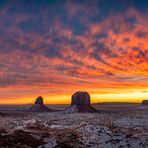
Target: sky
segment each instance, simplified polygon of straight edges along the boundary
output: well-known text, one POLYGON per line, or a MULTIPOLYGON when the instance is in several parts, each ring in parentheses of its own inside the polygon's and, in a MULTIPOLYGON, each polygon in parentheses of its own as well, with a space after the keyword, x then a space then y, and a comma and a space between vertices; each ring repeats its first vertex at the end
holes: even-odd
POLYGON ((43 96, 46 103, 61 104, 70 103, 72 94, 76 91, 86 91, 90 93, 91 97, 91 102, 140 102, 144 99, 148 99, 148 0, 59 0, 0 0, 0 104, 6 104, 33 103, 36 97, 43 96))

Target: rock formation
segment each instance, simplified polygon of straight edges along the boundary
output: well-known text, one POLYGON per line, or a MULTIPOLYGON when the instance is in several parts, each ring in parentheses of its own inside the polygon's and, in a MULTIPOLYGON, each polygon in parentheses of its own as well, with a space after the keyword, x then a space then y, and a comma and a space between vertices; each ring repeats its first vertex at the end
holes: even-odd
POLYGON ((142 105, 148 105, 148 100, 143 100, 142 103, 142 105))
POLYGON ((90 95, 86 92, 77 92, 73 94, 72 97, 71 107, 66 111, 69 112, 67 111, 72 112, 87 112, 91 113, 93 112, 97 112, 97 110, 91 106, 90 101, 90 95))
POLYGON ((90 95, 86 92, 77 92, 72 95, 72 100, 71 105, 77 105, 75 106, 86 105, 90 105, 90 95))
POLYGON ((35 104, 32 106, 30 110, 34 112, 47 112, 51 110, 49 109, 45 106, 43 102, 43 98, 40 96, 35 100, 35 104))

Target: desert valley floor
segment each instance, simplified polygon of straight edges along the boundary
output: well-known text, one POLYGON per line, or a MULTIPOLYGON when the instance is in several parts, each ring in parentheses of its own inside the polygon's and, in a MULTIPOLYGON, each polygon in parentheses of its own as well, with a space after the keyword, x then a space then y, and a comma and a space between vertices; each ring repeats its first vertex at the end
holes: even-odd
POLYGON ((35 148, 89 148, 87 147, 96 148, 148 148, 148 107, 144 106, 144 107, 139 104, 121 103, 103 103, 101 104, 96 104, 92 105, 100 112, 96 113, 73 113, 69 110, 67 111, 66 109, 69 105, 46 105, 52 109, 62 110, 60 111, 44 113, 34 113, 25 111, 32 105, 0 105, 0 148, 30 148, 28 147, 35 148))

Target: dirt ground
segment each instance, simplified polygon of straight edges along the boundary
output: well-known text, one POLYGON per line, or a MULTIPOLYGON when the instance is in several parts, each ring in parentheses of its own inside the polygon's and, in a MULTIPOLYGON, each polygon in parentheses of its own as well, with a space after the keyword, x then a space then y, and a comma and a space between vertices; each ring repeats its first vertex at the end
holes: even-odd
POLYGON ((49 108, 54 109, 61 110, 57 112, 39 113, 33 113, 27 111, 31 105, 0 105, 0 148, 38 148, 36 147, 43 148, 94 148, 148 148, 148 107, 139 104, 119 103, 101 103, 99 104, 93 104, 93 106, 100 112, 96 113, 70 113, 64 112, 69 105, 47 105, 49 108))

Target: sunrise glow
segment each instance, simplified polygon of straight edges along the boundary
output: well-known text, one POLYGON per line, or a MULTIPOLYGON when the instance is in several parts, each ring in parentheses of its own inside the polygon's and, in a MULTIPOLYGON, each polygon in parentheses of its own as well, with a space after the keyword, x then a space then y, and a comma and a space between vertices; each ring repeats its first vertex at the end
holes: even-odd
POLYGON ((43 96, 46 104, 69 104, 71 101, 71 95, 78 90, 90 92, 92 103, 103 102, 140 102, 145 99, 148 99, 148 15, 147 10, 139 5, 131 2, 121 1, 114 3, 114 7, 110 7, 110 4, 104 1, 91 0, 89 1, 86 0, 81 3, 78 1, 54 1, 56 2, 47 1, 34 3, 30 1, 28 3, 24 1, 6 1, 0 4, 0 104, 28 104, 33 103, 36 97, 43 96))

